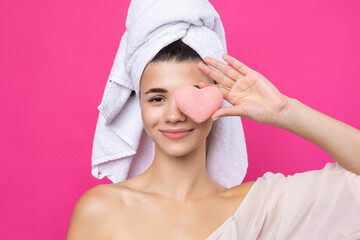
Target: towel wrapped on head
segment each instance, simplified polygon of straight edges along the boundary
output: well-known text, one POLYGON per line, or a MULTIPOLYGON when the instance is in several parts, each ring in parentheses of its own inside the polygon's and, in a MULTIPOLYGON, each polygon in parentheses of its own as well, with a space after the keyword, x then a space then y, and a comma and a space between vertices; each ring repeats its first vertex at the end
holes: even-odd
MULTIPOLYGON (((143 72, 146 66, 160 50, 179 39, 198 53, 203 60, 207 55, 226 64, 221 55, 227 52, 224 28, 219 15, 210 3, 206 0, 131 0, 126 21, 126 30, 123 35, 105 88, 103 98, 98 108, 100 112, 97 124, 93 143, 92 160, 92 175, 100 180, 106 176, 114 183, 126 180, 143 172, 151 165, 154 155, 154 143, 143 130, 139 96, 139 83, 143 72)), ((240 184, 244 179, 248 165, 244 134, 240 117, 233 116, 229 117, 222 117, 214 121, 212 129, 207 139, 207 170, 210 177, 215 181, 228 188, 240 184)), ((221 107, 232 106, 224 99, 221 107)))

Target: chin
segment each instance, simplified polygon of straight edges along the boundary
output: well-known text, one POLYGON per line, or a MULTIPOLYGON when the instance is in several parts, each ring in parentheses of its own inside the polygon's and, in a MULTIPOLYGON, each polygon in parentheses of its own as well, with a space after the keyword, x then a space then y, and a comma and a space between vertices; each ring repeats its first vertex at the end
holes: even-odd
POLYGON ((199 147, 199 142, 194 139, 190 139, 192 140, 184 141, 174 142, 170 140, 163 140, 155 142, 156 147, 162 152, 167 155, 175 157, 181 157, 189 154, 194 151, 199 147))
POLYGON ((196 149, 193 148, 189 146, 191 145, 184 146, 184 144, 174 144, 178 146, 171 146, 167 144, 166 146, 161 146, 160 149, 166 154, 170 156, 179 157, 184 156, 190 153, 196 149))

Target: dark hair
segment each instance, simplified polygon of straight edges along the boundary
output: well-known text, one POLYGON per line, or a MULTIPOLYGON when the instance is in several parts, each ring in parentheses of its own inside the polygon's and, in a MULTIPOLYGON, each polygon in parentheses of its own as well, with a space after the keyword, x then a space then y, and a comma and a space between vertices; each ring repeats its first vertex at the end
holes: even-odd
POLYGON ((184 43, 181 39, 178 40, 161 49, 154 57, 149 63, 152 62, 161 62, 172 61, 183 62, 187 61, 200 60, 206 64, 199 54, 190 47, 184 43))
MULTIPOLYGON (((204 64, 208 65, 201 57, 197 52, 187 45, 180 39, 179 39, 174 42, 166 46, 159 51, 152 59, 149 63, 166 62, 174 61, 178 62, 182 62, 199 60, 203 62, 204 64)), ((132 97, 135 93, 134 90, 131 94, 132 97)), ((217 84, 216 81, 215 84, 217 84)))

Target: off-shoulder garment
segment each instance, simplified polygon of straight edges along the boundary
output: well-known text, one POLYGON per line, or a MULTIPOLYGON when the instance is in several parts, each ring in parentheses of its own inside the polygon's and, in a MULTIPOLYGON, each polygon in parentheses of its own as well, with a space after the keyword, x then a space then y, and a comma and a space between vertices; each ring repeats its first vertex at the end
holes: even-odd
POLYGON ((353 240, 360 240, 360 176, 344 169, 339 163, 326 163, 324 168, 320 170, 313 170, 286 176, 280 173, 267 172, 256 180, 234 215, 227 220, 205 240, 248 240, 259 239, 294 240, 330 240, 334 239, 353 240))

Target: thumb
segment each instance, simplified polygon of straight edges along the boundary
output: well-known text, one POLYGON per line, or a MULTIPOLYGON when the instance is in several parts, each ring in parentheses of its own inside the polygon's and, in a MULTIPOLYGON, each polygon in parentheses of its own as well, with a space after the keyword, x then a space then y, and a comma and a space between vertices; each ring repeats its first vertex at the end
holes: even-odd
POLYGON ((229 107, 225 107, 219 108, 211 117, 213 121, 216 118, 224 116, 238 116, 243 117, 241 116, 246 116, 246 113, 242 107, 238 106, 227 106, 229 107))

